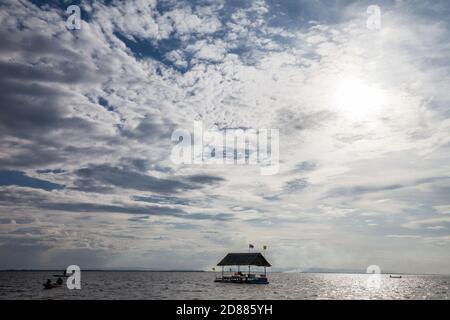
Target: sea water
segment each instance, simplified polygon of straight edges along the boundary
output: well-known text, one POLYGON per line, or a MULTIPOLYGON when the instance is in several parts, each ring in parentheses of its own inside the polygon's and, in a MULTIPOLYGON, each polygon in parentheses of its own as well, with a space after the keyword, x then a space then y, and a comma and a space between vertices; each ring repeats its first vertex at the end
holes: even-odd
POLYGON ((2 271, 0 275, 0 299, 450 299, 450 276, 424 275, 403 275, 401 279, 391 278, 387 275, 380 275, 376 286, 369 284, 371 275, 363 274, 324 274, 302 273, 268 273, 270 284, 265 285, 231 284, 217 283, 213 281, 216 275, 212 272, 143 272, 81 271, 81 290, 69 290, 66 285, 53 289, 45 290, 42 285, 49 277, 55 282, 54 271, 24 272, 14 272, 2 271))

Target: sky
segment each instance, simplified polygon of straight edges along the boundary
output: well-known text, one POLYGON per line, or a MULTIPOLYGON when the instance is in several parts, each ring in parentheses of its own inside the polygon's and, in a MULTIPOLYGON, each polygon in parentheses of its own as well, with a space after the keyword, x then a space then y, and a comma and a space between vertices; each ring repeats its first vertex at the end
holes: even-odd
POLYGON ((329 0, 247 1, 47 1, 1 0, 0 13, 0 269, 31 269, 64 268, 75 263, 82 269, 210 269, 228 252, 246 252, 252 243, 257 251, 266 245, 266 257, 277 270, 303 270, 314 267, 363 270, 374 264, 384 271, 412 273, 450 273, 450 7, 449 1, 333 1, 329 0), (242 129, 279 129, 279 165, 276 174, 262 175, 258 166, 248 164, 218 165, 173 163, 171 153, 176 144, 171 137, 176 130, 193 131, 194 122, 200 122, 207 131, 224 132, 242 129), (81 28, 67 29, 67 6, 74 4, 81 7, 81 28), (367 23, 374 17, 369 5, 379 8, 378 24, 367 23))

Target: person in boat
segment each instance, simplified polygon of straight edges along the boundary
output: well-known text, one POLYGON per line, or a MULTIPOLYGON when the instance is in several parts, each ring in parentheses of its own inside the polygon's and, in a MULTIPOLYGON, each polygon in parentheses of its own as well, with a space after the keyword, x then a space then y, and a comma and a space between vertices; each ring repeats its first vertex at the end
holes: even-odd
POLYGON ((46 284, 48 286, 52 285, 51 284, 51 279, 47 279, 46 284))
POLYGON ((63 283, 63 281, 61 277, 58 278, 56 283, 59 285, 62 285, 63 283))

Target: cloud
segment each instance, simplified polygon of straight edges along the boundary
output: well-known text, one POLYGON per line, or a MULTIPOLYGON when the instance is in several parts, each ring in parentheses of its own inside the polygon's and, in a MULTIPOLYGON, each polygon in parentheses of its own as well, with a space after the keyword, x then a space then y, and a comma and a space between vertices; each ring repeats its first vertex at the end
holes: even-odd
POLYGON ((443 230, 447 229, 446 227, 442 226, 430 226, 426 227, 426 229, 431 230, 443 230))
MULTIPOLYGON (((81 130, 90 131, 91 127, 89 122, 78 117, 69 116, 64 111, 65 108, 62 102, 66 96, 65 92, 52 88, 47 85, 8 81, 1 80, 0 84, 3 88, 1 96, 1 108, 5 111, 0 120, 0 129, 3 135, 26 139, 35 138, 37 141, 36 136, 45 136, 51 131, 57 130, 63 128, 68 131, 73 130, 81 130)), ((34 81, 30 78, 29 81, 34 81)))
POLYGON ((132 199, 135 201, 154 203, 163 204, 169 204, 188 205, 192 205, 193 201, 189 199, 186 199, 170 196, 150 195, 148 196, 134 196, 132 199))
POLYGON ((388 235, 385 237, 392 238, 409 239, 419 239, 422 237, 415 235, 388 235))
POLYGON ((203 174, 197 174, 199 175, 195 175, 187 177, 187 180, 190 182, 197 184, 208 184, 206 185, 216 184, 225 181, 225 179, 221 178, 221 177, 203 174))
POLYGON ((94 165, 84 168, 79 169, 74 173, 78 177, 74 182, 76 190, 94 191, 97 186, 99 192, 108 191, 108 187, 111 186, 127 189, 146 191, 150 191, 158 193, 176 193, 185 190, 196 189, 201 188, 205 185, 209 185, 224 181, 221 177, 206 175, 194 175, 185 177, 181 176, 176 179, 170 179, 154 177, 143 173, 119 167, 116 167, 105 164, 103 165, 94 165))
MULTIPOLYGON (((429 226, 438 225, 442 223, 450 223, 450 217, 445 216, 443 217, 437 217, 424 219, 416 220, 405 223, 402 225, 404 228, 413 229, 417 229, 429 226)), ((434 229, 437 230, 442 229, 440 228, 438 229, 434 229)))
POLYGON ((450 205, 439 205, 437 206, 433 206, 433 207, 438 213, 443 214, 450 214, 450 205))
POLYGON ((162 207, 147 207, 106 205, 95 203, 43 203, 37 206, 41 208, 41 209, 63 211, 76 212, 96 212, 115 213, 138 214, 161 215, 177 215, 183 212, 182 210, 174 208, 162 207))

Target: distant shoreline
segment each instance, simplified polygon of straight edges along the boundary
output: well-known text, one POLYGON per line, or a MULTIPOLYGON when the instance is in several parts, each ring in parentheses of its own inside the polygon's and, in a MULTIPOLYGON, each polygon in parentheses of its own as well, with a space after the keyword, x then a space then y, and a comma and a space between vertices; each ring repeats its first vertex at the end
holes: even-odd
MULTIPOLYGON (((221 271, 201 270, 154 270, 118 269, 86 269, 82 272, 150 272, 159 273, 163 272, 182 273, 188 273, 219 272, 221 271)), ((294 272, 290 271, 267 271, 267 273, 292 273, 315 274, 358 274, 362 275, 369 274, 364 272, 354 272, 332 271, 298 271, 294 272)), ((61 273, 63 269, 1 269, 0 273, 9 272, 50 272, 61 273)), ((450 276, 449 274, 432 274, 410 273, 401 273, 397 272, 387 273, 385 272, 380 275, 405 275, 420 276, 450 276)))

